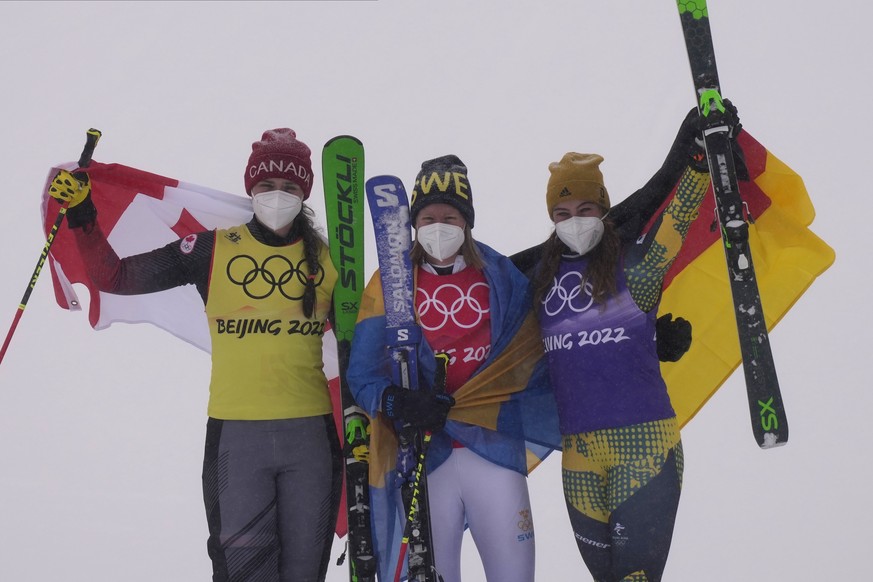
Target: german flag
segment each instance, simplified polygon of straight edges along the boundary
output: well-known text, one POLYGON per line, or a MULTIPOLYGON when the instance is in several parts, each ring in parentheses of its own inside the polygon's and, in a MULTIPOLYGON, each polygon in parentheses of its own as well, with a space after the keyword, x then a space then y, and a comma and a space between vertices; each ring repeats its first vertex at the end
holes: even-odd
MULTIPOLYGON (((707 195, 701 206, 699 217, 692 223, 684 245, 665 280, 660 312, 687 318, 693 324, 693 339, 690 350, 676 363, 662 363, 662 372, 681 426, 688 422, 742 362, 723 248, 718 228, 713 228, 716 220, 714 195, 707 195)), ((834 250, 808 229, 816 213, 800 176, 769 152, 744 130, 737 138, 744 153, 750 179, 739 184, 742 197, 754 222, 750 226, 750 242, 755 271, 768 331, 772 329, 819 275, 835 261, 834 250)))

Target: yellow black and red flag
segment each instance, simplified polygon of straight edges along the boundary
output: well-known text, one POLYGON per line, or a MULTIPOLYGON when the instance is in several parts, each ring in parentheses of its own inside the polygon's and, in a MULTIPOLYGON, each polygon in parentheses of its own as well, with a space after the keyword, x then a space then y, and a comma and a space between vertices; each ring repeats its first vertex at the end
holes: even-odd
MULTIPOLYGON (((723 248, 719 231, 712 227, 715 221, 714 196, 708 195, 701 206, 700 215, 691 226, 684 245, 665 280, 660 312, 682 316, 693 323, 693 339, 690 350, 676 363, 662 363, 662 371, 681 426, 689 421, 742 362, 723 248)), ((816 214, 801 177, 768 151, 745 130, 737 138, 744 152, 750 180, 739 183, 742 197, 754 222, 750 227, 750 245, 768 331, 775 326, 818 276, 836 260, 834 250, 808 228, 816 214)))

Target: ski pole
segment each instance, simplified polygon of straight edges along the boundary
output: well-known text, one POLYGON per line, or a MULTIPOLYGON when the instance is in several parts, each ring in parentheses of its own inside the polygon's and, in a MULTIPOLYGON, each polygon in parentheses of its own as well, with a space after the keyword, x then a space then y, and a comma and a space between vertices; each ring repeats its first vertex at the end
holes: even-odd
POLYGON ((421 495, 421 480, 424 470, 427 449, 432 437, 432 431, 424 431, 422 439, 421 448, 414 474, 412 497, 408 511, 406 524, 403 537, 401 541, 401 546, 394 578, 394 582, 400 582, 402 574, 402 569, 410 539, 412 529, 411 524, 416 518, 421 495))
MULTIPOLYGON (((66 214, 69 202, 64 202, 61 207, 49 233, 41 254, 22 298, 0 351, 0 364, 2 362, 16 328, 30 297, 52 245, 58 230, 66 214)), ((86 168, 90 165, 92 154, 102 134, 99 130, 92 128, 87 131, 86 143, 78 162, 78 169, 86 168)))
MULTIPOLYGON (((413 523, 417 518, 417 514, 423 488, 421 484, 425 469, 426 454, 432 437, 432 431, 428 430, 422 433, 421 444, 416 467, 414 472, 412 496, 409 507, 403 536, 394 580, 400 582, 402 573, 402 568, 409 543, 413 523)), ((437 366, 435 380, 435 391, 444 392, 449 358, 446 353, 436 354, 437 366)))

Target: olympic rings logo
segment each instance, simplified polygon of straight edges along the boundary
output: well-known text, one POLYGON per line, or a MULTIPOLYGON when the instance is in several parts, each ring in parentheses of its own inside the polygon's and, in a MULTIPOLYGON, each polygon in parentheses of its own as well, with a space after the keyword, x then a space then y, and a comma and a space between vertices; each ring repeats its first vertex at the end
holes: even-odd
POLYGON ((581 313, 590 309, 594 302, 593 297, 593 285, 587 281, 582 285, 582 273, 573 271, 563 275, 560 280, 555 279, 553 286, 542 301, 545 312, 548 316, 554 316, 561 312, 565 307, 576 313, 581 313))
POLYGON ((465 291, 460 286, 453 284, 443 284, 436 288, 431 296, 422 288, 416 289, 422 298, 417 306, 421 327, 428 331, 435 331, 441 329, 451 320, 459 329, 471 329, 479 324, 490 310, 488 303, 488 284, 484 282, 479 282, 472 285, 465 291), (481 287, 485 291, 473 294, 475 290, 481 287))
MULTIPOLYGON (((270 255, 260 265, 255 258, 248 255, 239 255, 234 257, 228 262, 226 270, 229 280, 233 283, 242 287, 246 295, 253 299, 265 299, 278 289, 283 296, 290 300, 301 300, 308 278, 304 267, 305 258, 295 264, 284 255, 270 255)), ((320 264, 313 283, 316 287, 320 285, 324 279, 325 273, 320 264)))

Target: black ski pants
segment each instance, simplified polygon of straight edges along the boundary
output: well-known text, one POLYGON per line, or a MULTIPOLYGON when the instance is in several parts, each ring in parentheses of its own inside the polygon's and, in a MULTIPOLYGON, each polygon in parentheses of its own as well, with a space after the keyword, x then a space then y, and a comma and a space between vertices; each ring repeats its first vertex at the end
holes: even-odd
POLYGON ((336 522, 342 479, 341 451, 332 417, 328 415, 292 419, 247 421, 208 419, 203 474, 203 491, 209 528, 208 553, 213 562, 213 582, 241 582, 250 580, 285 582, 319 582, 325 579, 336 522))

